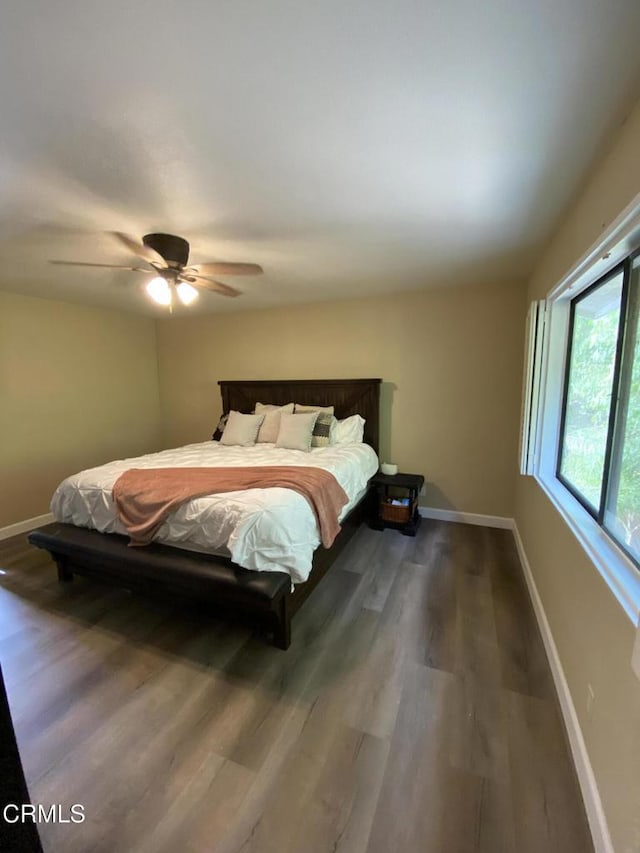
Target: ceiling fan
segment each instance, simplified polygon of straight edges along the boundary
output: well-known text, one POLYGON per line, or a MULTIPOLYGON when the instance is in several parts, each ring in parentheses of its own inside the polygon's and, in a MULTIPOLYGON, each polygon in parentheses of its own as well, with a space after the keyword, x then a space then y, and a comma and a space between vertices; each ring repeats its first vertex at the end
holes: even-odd
POLYGON ((168 234, 154 233, 145 235, 141 242, 123 232, 112 232, 115 237, 132 252, 146 262, 147 267, 51 260, 51 264, 122 269, 155 276, 146 285, 146 291, 153 300, 159 304, 173 307, 174 293, 182 304, 189 305, 198 297, 198 289, 204 289, 231 297, 239 296, 241 292, 212 278, 208 274, 225 276, 240 275, 260 275, 263 271, 259 265, 248 263, 216 262, 188 265, 189 243, 184 238, 168 234))

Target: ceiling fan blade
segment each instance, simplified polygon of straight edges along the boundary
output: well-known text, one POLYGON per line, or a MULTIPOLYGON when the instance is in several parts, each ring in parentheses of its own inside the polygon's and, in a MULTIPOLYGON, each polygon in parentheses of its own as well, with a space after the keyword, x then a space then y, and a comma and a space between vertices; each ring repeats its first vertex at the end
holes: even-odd
POLYGON ((258 275, 263 273, 263 269, 258 264, 244 263, 222 262, 208 262, 210 263, 195 264, 187 269, 192 270, 197 273, 204 274, 212 274, 228 276, 235 275, 258 275))
POLYGON ((95 267, 115 269, 152 273, 153 269, 146 269, 136 268, 129 266, 97 263, 77 262, 58 260, 50 260, 49 263, 57 265, 91 267, 95 267))
POLYGON ((236 297, 241 295, 240 291, 215 280, 198 275, 190 274, 190 275, 180 277, 182 278, 195 286, 201 288, 216 292, 229 297, 236 297))
POLYGON ((167 262, 160 254, 150 247, 122 232, 111 232, 116 238, 132 252, 145 260, 149 263, 161 268, 167 268, 167 262))

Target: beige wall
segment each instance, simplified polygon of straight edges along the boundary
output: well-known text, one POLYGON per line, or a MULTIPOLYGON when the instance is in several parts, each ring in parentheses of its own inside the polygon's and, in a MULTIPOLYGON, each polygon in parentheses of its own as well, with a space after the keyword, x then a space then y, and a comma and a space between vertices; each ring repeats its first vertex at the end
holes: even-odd
POLYGON ((160 417, 154 320, 108 311, 0 292, 0 528, 47 512, 52 492, 63 477, 84 468, 129 454, 138 454, 158 449, 160 417))
MULTIPOLYGON (((635 629, 584 552, 535 481, 520 477, 517 484, 516 520, 552 630, 582 728, 616 851, 627 853, 640 850, 640 684, 630 666, 635 629), (587 684, 595 690, 595 701, 591 718, 586 715, 587 684)), ((529 298, 541 298, 587 250, 640 190, 640 109, 638 105, 599 164, 541 260, 529 288, 529 298)))
POLYGON ((242 313, 171 319, 158 322, 158 344, 165 443, 174 445, 208 439, 220 415, 219 379, 381 377, 384 381, 381 425, 383 458, 397 463, 401 470, 424 473, 428 482, 424 504, 470 512, 512 517, 520 400, 525 297, 524 286, 511 285, 435 289, 390 296, 242 313))

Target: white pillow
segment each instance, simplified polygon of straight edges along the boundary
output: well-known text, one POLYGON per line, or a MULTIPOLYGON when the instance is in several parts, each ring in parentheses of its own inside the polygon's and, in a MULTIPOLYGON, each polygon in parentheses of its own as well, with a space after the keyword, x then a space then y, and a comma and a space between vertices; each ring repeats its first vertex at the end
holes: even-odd
POLYGON ((276 442, 276 447, 299 450, 308 452, 311 448, 312 434, 319 413, 315 412, 306 414, 281 414, 280 427, 276 442))
POLYGON ((331 426, 331 444, 344 444, 363 443, 365 419, 357 414, 342 420, 334 420, 331 426))
POLYGON ((281 414, 286 413, 291 414, 294 410, 294 404, 290 403, 283 406, 279 406, 270 404, 264 404, 257 402, 255 408, 255 414, 264 414, 264 420, 260 428, 256 439, 257 443, 275 443, 279 431, 281 414))
POLYGON ((243 414, 234 410, 230 411, 228 420, 219 444, 226 445, 251 446, 255 444, 257 435, 265 416, 254 414, 243 414))

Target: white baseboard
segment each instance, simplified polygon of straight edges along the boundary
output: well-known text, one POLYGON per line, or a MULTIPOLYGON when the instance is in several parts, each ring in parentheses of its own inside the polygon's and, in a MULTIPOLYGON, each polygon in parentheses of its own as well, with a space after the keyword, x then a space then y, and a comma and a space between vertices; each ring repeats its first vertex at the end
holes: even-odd
POLYGON ((47 513, 40 516, 24 520, 5 527, 0 528, 0 541, 24 533, 28 532, 42 525, 48 524, 54 521, 54 517, 52 513, 47 513))
POLYGON ((514 520, 513 532, 521 564, 551 669, 567 732, 596 853, 614 853, 613 846, 597 785, 573 701, 551 630, 524 548, 517 526, 514 520))
POLYGON ((419 512, 422 517, 444 521, 449 521, 489 527, 508 529, 513 529, 514 522, 513 518, 461 512, 450 510, 419 506, 419 512))

